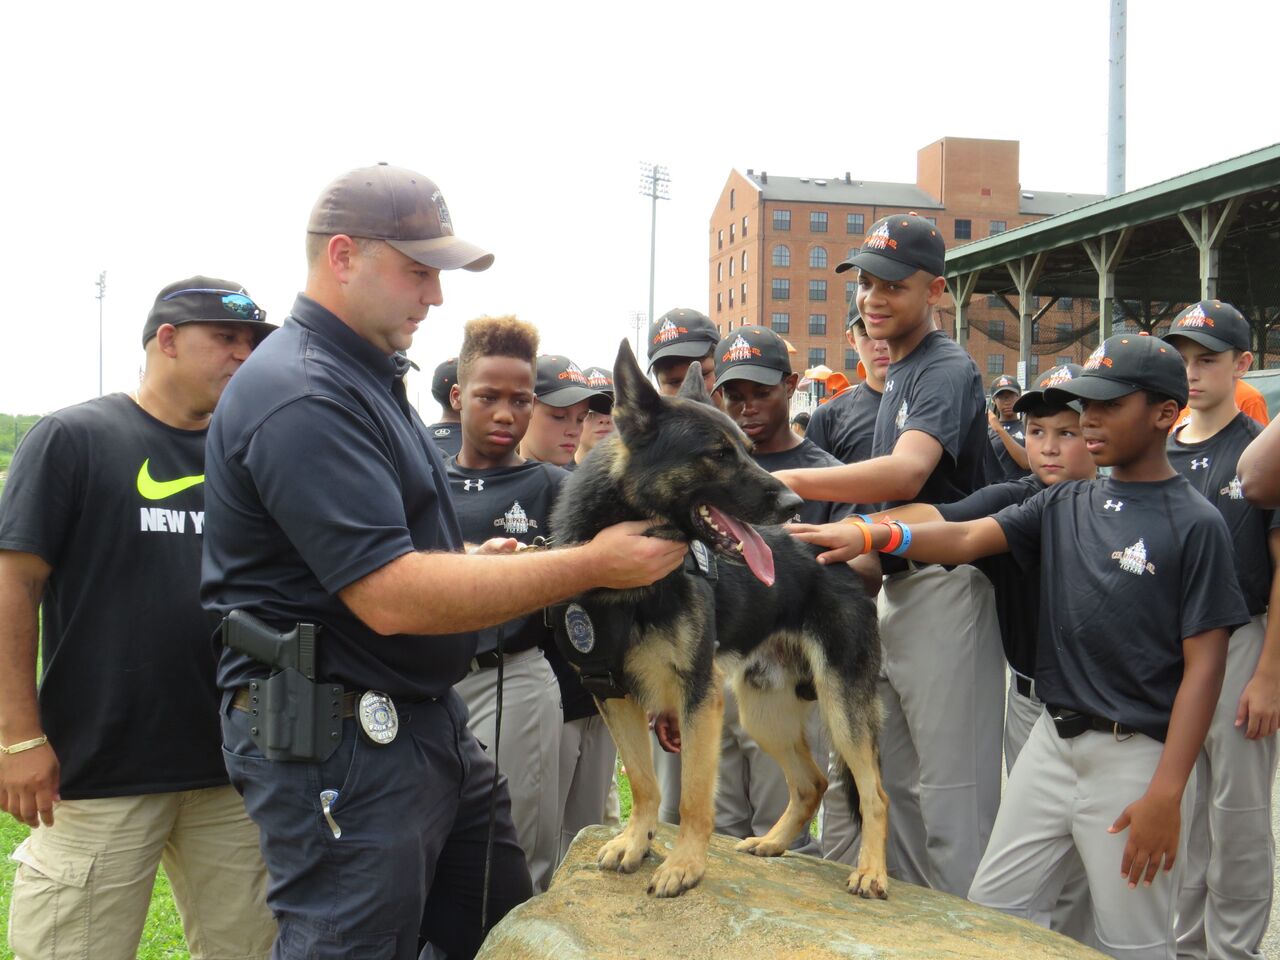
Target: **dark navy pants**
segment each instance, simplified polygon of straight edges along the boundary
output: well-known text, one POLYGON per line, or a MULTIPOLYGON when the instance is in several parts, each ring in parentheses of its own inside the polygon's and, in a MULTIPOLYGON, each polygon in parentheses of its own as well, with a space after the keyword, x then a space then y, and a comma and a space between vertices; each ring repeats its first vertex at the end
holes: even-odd
MULTIPOLYGON (((244 797, 248 813, 260 829, 262 850, 270 877, 267 901, 279 925, 272 960, 351 958, 413 960, 419 956, 419 935, 448 960, 472 958, 484 937, 480 925, 485 853, 494 765, 466 726, 466 707, 453 691, 438 700, 399 705, 400 731, 393 743, 377 747, 362 736, 353 719, 344 721, 344 742, 324 764, 266 761, 250 738, 251 717, 227 706, 223 715, 224 758, 232 783, 244 797), (324 815, 320 795, 324 790, 338 791, 330 811, 342 834, 338 839, 324 815)), ((499 786, 488 920, 491 925, 532 894, 525 858, 515 836, 505 778, 499 786)))

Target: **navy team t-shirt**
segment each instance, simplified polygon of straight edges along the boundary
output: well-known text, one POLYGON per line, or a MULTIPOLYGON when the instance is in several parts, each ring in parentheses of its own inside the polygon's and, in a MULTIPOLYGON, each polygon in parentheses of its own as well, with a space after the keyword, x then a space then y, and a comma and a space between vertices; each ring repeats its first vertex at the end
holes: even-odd
POLYGON ((851 390, 843 392, 814 410, 804 437, 843 463, 856 463, 871 457, 876 418, 883 395, 863 381, 851 390))

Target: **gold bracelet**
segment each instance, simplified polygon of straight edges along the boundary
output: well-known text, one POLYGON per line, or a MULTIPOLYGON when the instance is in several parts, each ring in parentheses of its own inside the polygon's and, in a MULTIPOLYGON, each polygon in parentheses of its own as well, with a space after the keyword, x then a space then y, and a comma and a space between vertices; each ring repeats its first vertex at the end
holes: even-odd
POLYGON ((47 734, 42 736, 7 746, 0 745, 0 754, 9 755, 22 752, 42 746, 48 742, 47 734))

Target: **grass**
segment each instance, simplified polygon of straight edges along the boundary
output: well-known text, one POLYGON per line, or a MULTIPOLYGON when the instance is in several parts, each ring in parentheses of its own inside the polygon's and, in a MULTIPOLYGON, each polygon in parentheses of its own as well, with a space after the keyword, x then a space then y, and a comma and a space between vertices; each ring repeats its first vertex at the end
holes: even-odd
MULTIPOLYGON (((138 955, 139 960, 165 960, 189 956, 168 880, 162 868, 158 873, 138 955)), ((7 815, 0 813, 0 855, 4 856, 0 864, 0 960, 12 960, 13 954, 8 947, 8 926, 10 898, 16 865, 9 856, 29 833, 28 829, 7 815)), ((628 780, 619 769, 618 782, 621 817, 624 822, 629 818, 632 806, 632 798, 628 780)))

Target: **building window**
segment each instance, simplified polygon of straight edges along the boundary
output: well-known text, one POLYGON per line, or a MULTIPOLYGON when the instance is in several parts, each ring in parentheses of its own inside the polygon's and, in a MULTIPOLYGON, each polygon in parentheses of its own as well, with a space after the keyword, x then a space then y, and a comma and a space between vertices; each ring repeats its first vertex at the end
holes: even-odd
POLYGON ((1072 338, 1072 324, 1068 322, 1066 323, 1060 322, 1055 324, 1056 336, 1056 340, 1064 342, 1072 338))
POLYGON ((827 318, 825 314, 810 314, 808 321, 808 332, 812 335, 825 335, 827 331, 827 318))
POLYGON ((1002 319, 992 319, 988 325, 988 335, 991 340, 1003 340, 1005 336, 1005 321, 1002 319))
POLYGON ((728 273, 731 279, 734 275, 735 271, 735 267, 736 257, 730 256, 728 263, 728 273))
POLYGON ((736 191, 731 187, 730 194, 730 210, 735 210, 736 201, 736 197, 735 199, 736 191))
POLYGON ((716 308, 717 312, 722 312, 723 308, 722 293, 717 292, 716 297, 716 308))
POLYGON ((746 272, 748 268, 748 253, 744 250, 741 255, 741 268, 742 272, 746 272))
POLYGON ((814 381, 811 385, 811 392, 816 399, 820 400, 827 396, 827 387, 825 381, 814 381))
POLYGON ((734 322, 731 318, 727 323, 727 329, 730 333, 732 331, 734 322))
POLYGON ((789 300, 790 296, 790 288, 789 279, 785 278, 774 278, 771 282, 771 291, 772 299, 777 300, 789 300))
POLYGON ((775 267, 789 267, 791 261, 789 247, 784 244, 778 244, 774 246, 772 253, 772 265, 775 267))
POLYGON ((1040 306, 1040 297, 1037 295, 1033 295, 1028 298, 1031 310, 1038 310, 1040 306))
POLYGON ((772 219, 773 229, 780 231, 789 231, 791 224, 791 213, 789 209, 774 209, 772 212, 772 219))
POLYGON ((1028 378, 1039 375, 1040 370, 1040 365, 1041 357, 1037 354, 1032 354, 1029 359, 1028 366, 1028 378))
POLYGON ((810 213, 810 231, 826 233, 828 228, 828 214, 824 211, 814 211, 810 213))
POLYGON ((1002 301, 999 295, 993 293, 986 296, 986 304, 988 308, 996 308, 1002 306, 1002 301))
POLYGON ((719 230, 717 238, 717 249, 722 249, 723 247, 724 234, 723 230, 719 230))
POLYGON ((1088 301, 1090 311, 1094 313, 1100 313, 1100 301, 1096 298, 1090 298, 1088 301))
POLYGON ((1073 307, 1073 298, 1069 297, 1060 297, 1058 303, 1059 309, 1066 311, 1071 311, 1073 307))
POLYGON ((846 230, 847 234, 860 234, 864 233, 865 225, 864 215, 860 213, 849 213, 846 217, 846 230))
POLYGON ((770 325, 773 330, 780 334, 785 333, 789 333, 789 313, 783 312, 772 312, 770 318, 770 325))
POLYGON ((734 306, 734 291, 731 286, 728 291, 728 306, 731 311, 734 306))
POLYGON ((850 247, 847 252, 846 259, 851 259, 855 256, 860 252, 860 247, 850 247))
POLYGON ((747 285, 745 282, 741 284, 741 290, 740 301, 743 306, 745 306, 747 302, 747 285))
POLYGON ((856 349, 846 348, 844 362, 844 369, 848 371, 855 371, 860 359, 856 349))
POLYGON ((735 225, 731 223, 729 229, 729 240, 730 244, 734 243, 736 239, 735 231, 736 229, 735 225))
POLYGON ((1073 362, 1071 355, 1057 355, 1056 361, 1058 366, 1069 364, 1073 362))
POLYGON ((856 295, 857 285, 856 281, 845 281, 845 300, 846 304, 853 303, 856 295))
POLYGON ((809 267, 815 269, 826 269, 828 262, 827 252, 824 246, 815 246, 810 250, 809 257, 809 267))
POLYGON ((748 235, 749 219, 747 215, 742 218, 742 237, 745 239, 748 235))
POLYGON ((825 301, 827 298, 827 280, 809 280, 809 300, 814 301, 825 301))
POLYGON ((810 347, 808 351, 808 367, 814 367, 826 363, 826 349, 822 347, 810 347))
POLYGON ((923 218, 932 225, 936 227, 936 217, 932 216, 927 216, 923 218))
POLYGON ((954 238, 960 240, 967 240, 971 238, 972 228, 972 222, 968 219, 961 219, 957 218, 954 222, 954 238))
POLYGON ((723 270, 724 266, 723 262, 717 263, 717 282, 723 282, 724 277, 723 274, 723 270))
POLYGON ((990 220, 989 232, 992 236, 1006 232, 1007 228, 1007 221, 1003 220, 990 220))
POLYGON ((1004 372, 1005 358, 1002 353, 994 352, 987 355, 987 374, 999 374, 1004 372))

